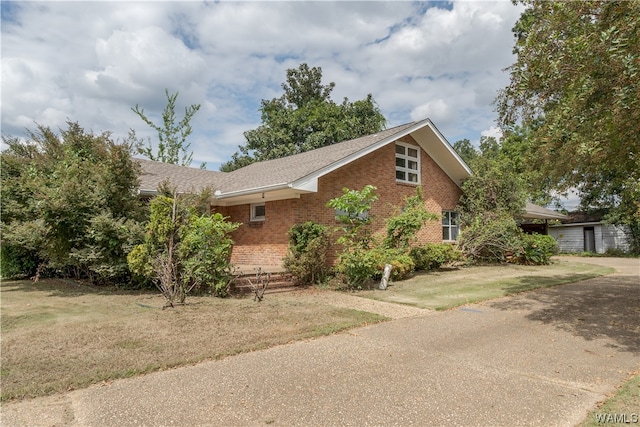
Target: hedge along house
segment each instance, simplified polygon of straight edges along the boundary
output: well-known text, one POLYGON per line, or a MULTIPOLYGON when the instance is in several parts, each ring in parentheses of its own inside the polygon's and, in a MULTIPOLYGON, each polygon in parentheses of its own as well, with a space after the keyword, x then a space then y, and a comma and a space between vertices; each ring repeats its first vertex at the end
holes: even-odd
POLYGON ((332 227, 338 225, 335 211, 325 205, 329 200, 341 196, 343 188, 361 189, 368 184, 376 186, 379 199, 374 204, 370 213, 373 218, 370 228, 373 233, 385 232, 385 219, 399 212, 407 196, 414 195, 418 186, 422 187, 423 197, 428 210, 442 217, 442 221, 428 222, 418 236, 419 243, 456 241, 458 233, 456 206, 461 195, 461 184, 472 172, 430 120, 426 119, 385 130, 381 132, 295 155, 256 163, 229 173, 202 170, 143 160, 140 190, 142 196, 152 196, 161 182, 168 179, 181 192, 197 191, 209 185, 214 191, 211 201, 212 211, 219 212, 242 225, 233 235, 234 244, 231 261, 235 264, 280 265, 288 250, 288 231, 294 224, 312 221, 332 227))

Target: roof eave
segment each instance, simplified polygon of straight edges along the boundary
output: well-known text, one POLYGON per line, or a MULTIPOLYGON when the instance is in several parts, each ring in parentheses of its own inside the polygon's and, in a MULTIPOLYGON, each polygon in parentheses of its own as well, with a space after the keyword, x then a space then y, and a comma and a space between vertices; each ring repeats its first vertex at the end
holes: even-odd
POLYGON ((219 200, 222 200, 237 197, 263 193, 279 190, 290 188, 292 184, 286 183, 280 183, 276 184, 265 186, 224 193, 218 190, 214 193, 214 197, 219 200))

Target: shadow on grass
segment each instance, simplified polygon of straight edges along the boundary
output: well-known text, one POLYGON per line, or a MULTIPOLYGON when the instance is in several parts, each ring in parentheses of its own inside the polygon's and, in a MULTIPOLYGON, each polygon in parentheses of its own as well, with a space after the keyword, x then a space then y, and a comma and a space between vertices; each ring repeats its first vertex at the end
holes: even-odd
POLYGON ((77 297, 83 295, 149 295, 158 294, 158 291, 154 289, 139 289, 137 290, 125 289, 111 285, 103 286, 94 285, 88 282, 78 281, 70 279, 63 279, 56 278, 52 279, 42 279, 37 282, 29 280, 2 280, 1 293, 22 292, 48 292, 49 296, 62 297, 77 297))
POLYGON ((594 278, 594 274, 568 274, 570 275, 550 276, 524 276, 518 279, 518 284, 508 285, 502 288, 506 296, 515 294, 543 288, 547 288, 565 284, 574 283, 594 278))
MULTIPOLYGON (((585 281, 527 293, 522 295, 489 303, 492 307, 502 310, 532 309, 526 317, 531 320, 551 325, 588 340, 607 338, 611 340, 610 347, 640 355, 640 283, 637 276, 628 276, 608 275, 585 281)), ((534 288, 536 277, 523 278, 522 283, 505 289, 509 293, 521 292, 534 288)))

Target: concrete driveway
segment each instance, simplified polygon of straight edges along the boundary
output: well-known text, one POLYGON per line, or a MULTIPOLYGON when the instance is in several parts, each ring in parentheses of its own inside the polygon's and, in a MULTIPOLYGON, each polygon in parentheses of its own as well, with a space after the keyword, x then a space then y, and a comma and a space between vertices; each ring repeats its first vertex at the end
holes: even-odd
POLYGON ((522 294, 447 311, 400 319, 322 338, 291 344, 188 367, 118 381, 64 394, 2 405, 2 426, 124 426, 205 425, 209 426, 262 425, 313 426, 372 425, 571 426, 580 422, 591 408, 614 392, 615 387, 640 368, 640 261, 636 259, 578 259, 617 267, 617 274, 559 287, 522 294))

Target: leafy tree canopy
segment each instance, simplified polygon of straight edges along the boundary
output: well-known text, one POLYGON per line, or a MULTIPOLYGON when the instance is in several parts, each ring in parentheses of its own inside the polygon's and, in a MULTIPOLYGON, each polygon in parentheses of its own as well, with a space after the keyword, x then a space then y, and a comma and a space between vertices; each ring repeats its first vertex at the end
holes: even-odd
POLYGON ((232 156, 232 160, 222 165, 220 171, 231 171, 255 162, 288 156, 377 132, 385 128, 386 120, 379 110, 371 94, 362 100, 350 102, 346 97, 340 105, 336 103, 329 97, 336 83, 322 84, 322 71, 320 67, 310 67, 305 62, 296 69, 287 69, 287 81, 281 85, 285 93, 281 97, 270 100, 262 100, 261 105, 262 126, 244 133, 247 142, 232 156))
POLYGON ((640 46, 640 1, 610 1, 551 2, 535 0, 521 0, 527 7, 514 28, 516 62, 509 68, 511 80, 509 85, 498 95, 497 104, 500 120, 506 131, 513 131, 517 124, 528 133, 522 143, 527 167, 545 177, 540 182, 558 191, 566 191, 573 187, 579 190, 584 206, 610 208, 612 222, 630 225, 636 241, 640 241, 640 156, 640 46))
MULTIPOLYGON (((174 164, 179 164, 183 166, 189 166, 192 161, 193 153, 189 152, 190 144, 185 141, 192 132, 192 128, 190 124, 192 117, 200 108, 200 104, 194 104, 185 108, 185 113, 183 118, 178 121, 175 112, 175 105, 179 92, 170 95, 167 89, 164 90, 167 97, 167 104, 162 114, 162 125, 155 124, 145 113, 143 108, 136 104, 132 109, 144 122, 157 132, 158 140, 157 154, 155 154, 150 139, 146 147, 141 140, 136 139, 133 129, 128 137, 136 143, 136 148, 139 154, 143 155, 151 160, 174 164)), ((200 167, 205 169, 205 163, 200 167)))
POLYGON ((477 151, 473 146, 469 139, 465 139, 457 141, 453 144, 453 148, 468 165, 472 163, 478 155, 477 151))
POLYGON ((36 131, 29 132, 27 140, 3 135, 3 142, 9 147, 1 153, 3 267, 13 265, 15 275, 33 274, 38 264, 60 274, 100 281, 128 279, 126 253, 142 232, 140 224, 143 212, 137 197, 139 165, 132 159, 130 146, 113 142, 107 133, 96 135, 84 131, 77 123, 67 122, 68 127, 57 135, 48 127, 38 126, 36 131), (8 247, 7 254, 14 255, 20 259, 7 259, 4 252, 8 247))
POLYGON ((459 203, 460 221, 465 225, 471 224, 488 215, 504 216, 516 219, 521 216, 527 200, 528 194, 523 173, 518 166, 518 159, 510 156, 508 139, 499 142, 493 137, 481 137, 478 151, 466 140, 455 142, 454 147, 462 148, 460 154, 475 173, 462 184, 463 194, 459 203))

